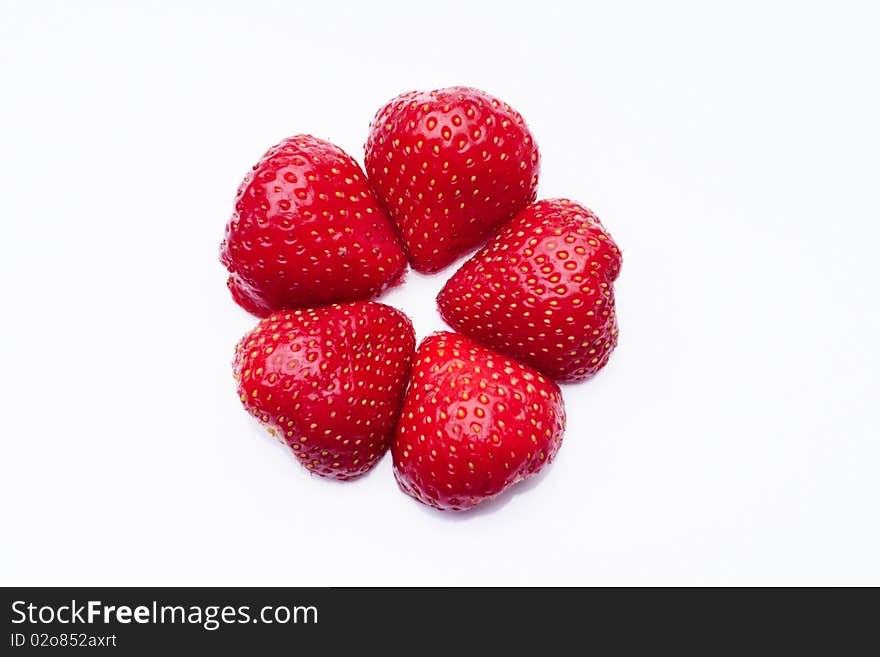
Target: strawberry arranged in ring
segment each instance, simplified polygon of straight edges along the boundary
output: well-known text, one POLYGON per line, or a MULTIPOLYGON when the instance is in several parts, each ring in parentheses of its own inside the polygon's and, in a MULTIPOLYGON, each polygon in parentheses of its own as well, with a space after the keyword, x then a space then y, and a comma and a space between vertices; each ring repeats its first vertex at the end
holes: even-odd
POLYGON ((392 438, 410 371, 415 345, 415 337, 410 320, 400 311, 377 302, 358 302, 317 308, 280 311, 263 320, 236 345, 233 368, 241 401, 246 409, 289 445, 303 465, 316 475, 346 480, 365 474, 387 450, 392 438))
POLYGON ((557 385, 532 369, 481 346, 461 335, 441 331, 430 336, 419 346, 392 448, 394 474, 402 490, 421 502, 441 510, 465 510, 497 495, 512 485, 538 472, 553 459, 561 444, 565 423, 565 414, 561 393, 557 385))
POLYGON ((452 87, 428 92, 415 91, 398 96, 378 111, 372 123, 366 146, 366 169, 371 183, 397 227, 413 268, 421 272, 435 272, 447 266, 463 253, 483 242, 493 231, 534 200, 539 170, 538 148, 521 115, 505 103, 479 90, 465 87, 452 87))
POLYGON ((451 327, 487 346, 535 368, 559 382, 576 382, 592 376, 606 364, 618 340, 618 333, 613 285, 621 269, 621 253, 594 213, 577 203, 564 199, 543 200, 522 211, 449 279, 437 297, 440 314, 451 327))
POLYGON ((233 369, 243 407, 289 447, 303 466, 318 476, 348 481, 369 471, 390 448, 394 475, 400 489, 421 503, 443 511, 464 511, 495 497, 545 468, 560 450, 567 417, 558 383, 584 381, 605 366, 619 341, 614 286, 623 262, 620 250, 592 210, 563 197, 535 202, 540 164, 539 150, 521 115, 504 102, 472 87, 403 93, 383 106, 373 118, 365 148, 365 170, 339 147, 308 135, 296 135, 270 148, 241 184, 221 248, 220 260, 229 272, 227 284, 237 304, 264 319, 236 345, 233 369), (446 282, 436 299, 440 315, 456 332, 434 332, 417 347, 412 323, 400 310, 370 300, 401 280, 408 263, 418 272, 434 273, 483 244, 446 282))
POLYGON ((230 273, 227 284, 236 302, 246 310, 262 318, 277 310, 368 299, 374 297, 401 277, 406 267, 406 258, 385 212, 379 205, 360 166, 338 146, 307 135, 299 135, 287 139, 270 149, 254 167, 238 189, 234 213, 228 223, 221 249, 221 261, 230 273))

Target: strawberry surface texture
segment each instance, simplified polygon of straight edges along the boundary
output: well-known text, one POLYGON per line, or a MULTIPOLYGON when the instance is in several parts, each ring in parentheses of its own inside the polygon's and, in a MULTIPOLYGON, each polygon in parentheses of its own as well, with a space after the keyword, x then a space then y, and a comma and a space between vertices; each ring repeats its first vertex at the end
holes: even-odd
POLYGON ((606 364, 618 341, 618 330, 613 284, 621 270, 621 252, 596 215, 578 203, 565 199, 542 200, 521 211, 481 250, 463 264, 444 286, 437 298, 441 316, 451 327, 489 347, 539 370, 559 382, 578 382, 593 376, 606 364))
POLYGON ((520 481, 535 474, 552 461, 561 445, 565 422, 565 414, 561 392, 555 383, 534 370, 455 333, 439 332, 426 338, 418 349, 392 448, 394 474, 402 490, 422 503, 441 510, 463 511, 493 497, 520 481))
POLYGON ((492 232, 535 199, 540 164, 538 147, 522 116, 507 104, 478 89, 466 87, 452 87, 433 91, 413 91, 394 98, 378 111, 371 125, 366 145, 366 171, 379 198, 393 220, 414 269, 427 274, 444 268, 464 253, 485 241, 492 232))
POLYGON ((234 212, 228 222, 221 248, 221 261, 229 273, 227 284, 236 302, 247 311, 261 317, 282 309, 308 307, 373 298, 401 277, 406 267, 406 257, 388 217, 377 201, 360 166, 338 146, 308 135, 298 135, 284 140, 270 149, 246 176, 237 193, 234 212))
POLYGON ((260 321, 236 346, 233 367, 240 399, 245 408, 275 435, 289 445, 302 465, 316 475, 345 480, 364 474, 382 457, 390 445, 407 384, 415 348, 415 336, 410 320, 401 312, 387 305, 368 301, 306 309, 279 311, 260 321))

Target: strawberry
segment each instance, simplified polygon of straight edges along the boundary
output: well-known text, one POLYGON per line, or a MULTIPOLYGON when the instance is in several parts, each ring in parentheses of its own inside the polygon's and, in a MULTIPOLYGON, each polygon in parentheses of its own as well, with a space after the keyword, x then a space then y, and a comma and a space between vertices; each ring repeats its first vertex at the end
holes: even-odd
POLYGON ((389 448, 408 379, 415 346, 414 332, 410 320, 397 309, 375 302, 356 302, 319 308, 279 311, 262 320, 236 346, 233 368, 241 401, 245 408, 290 446, 303 465, 316 475, 346 480, 365 474, 389 448))
POLYGON ((560 447, 565 423, 563 400, 557 385, 532 369, 477 344, 464 336, 440 331, 428 337, 419 347, 392 448, 394 474, 401 488, 418 501, 441 510, 464 510, 498 494, 510 486, 539 471, 552 460, 560 447))
POLYGON ((413 268, 421 272, 435 272, 453 262, 458 256, 481 243, 502 224, 534 200, 539 170, 538 148, 522 117, 508 105, 479 90, 465 87, 452 87, 428 92, 416 91, 400 95, 380 109, 372 122, 366 146, 366 168, 369 179, 397 227, 413 268))
POLYGON ((221 249, 221 261, 229 271, 228 285, 236 302, 250 313, 263 317, 277 310, 372 298, 401 277, 406 266, 405 254, 397 241, 392 224, 377 202, 359 165, 339 147, 308 135, 297 135, 281 142, 269 150, 246 177, 238 190, 234 213, 228 223, 221 249))
POLYGON ((448 280, 438 296, 439 313, 450 326, 489 347, 523 362, 562 382, 580 381, 593 375, 606 364, 618 340, 613 284, 621 269, 621 252, 593 212, 575 202, 563 199, 543 200, 522 211, 448 280))

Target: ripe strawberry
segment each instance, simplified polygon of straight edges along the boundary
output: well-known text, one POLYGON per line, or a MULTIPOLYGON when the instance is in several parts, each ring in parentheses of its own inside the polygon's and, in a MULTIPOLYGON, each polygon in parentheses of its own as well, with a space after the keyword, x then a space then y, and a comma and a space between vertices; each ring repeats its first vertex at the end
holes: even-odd
POLYGON ((450 326, 489 347, 520 360, 559 381, 574 382, 590 377, 605 365, 617 343, 618 333, 612 284, 621 270, 621 253, 594 213, 574 202, 563 199, 543 200, 522 211, 450 278, 438 296, 439 313, 450 326))
POLYGON ((409 375, 415 344, 414 332, 409 319, 397 309, 376 302, 356 302, 319 308, 280 311, 264 319, 237 344, 233 366, 239 395, 244 407, 290 446, 303 465, 315 474, 345 480, 359 476, 369 470, 387 450, 392 437, 409 375))
POLYGON ((434 272, 448 265, 464 252, 480 244, 498 227, 534 200, 539 170, 538 148, 521 116, 508 105, 479 90, 465 87, 452 87, 428 92, 415 91, 400 95, 381 108, 372 122, 366 148, 366 169, 371 183, 397 226, 413 268, 421 272, 434 272))
POLYGON ((392 448, 394 472, 400 488, 421 502, 441 510, 464 510, 492 497, 521 480, 536 473, 553 459, 560 446, 565 423, 563 400, 558 386, 537 372, 454 333, 440 332, 429 336, 419 347, 392 448))
POLYGON ((246 177, 238 190, 234 212, 227 225, 221 249, 221 261, 229 271, 228 285, 236 302, 250 313, 263 317, 277 310, 372 298, 401 277, 406 265, 405 256, 386 214, 379 206, 359 165, 337 146, 308 135, 297 135, 281 142, 269 150, 246 177))

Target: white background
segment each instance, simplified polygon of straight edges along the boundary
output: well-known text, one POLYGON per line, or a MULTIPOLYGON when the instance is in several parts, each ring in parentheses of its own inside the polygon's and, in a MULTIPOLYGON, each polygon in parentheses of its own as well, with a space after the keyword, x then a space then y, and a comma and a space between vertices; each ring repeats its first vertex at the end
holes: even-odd
MULTIPOLYGON (((545 584, 880 584, 879 253, 880 105, 877 3, 534 3, 444 2, 321 2, 147 3, 127 9, 95 2, 0 2, 0 264, 3 286, 0 489, 3 535, 0 551, 1 584, 186 585, 545 584), (239 179, 268 146, 298 131, 328 138, 361 159, 368 123, 378 106, 401 91, 453 84, 477 85, 512 103, 527 119, 543 152, 540 196, 570 196, 594 208, 624 250, 624 267, 617 286, 622 342, 605 371, 588 383, 564 388, 570 424, 558 460, 543 476, 473 514, 445 515, 420 506, 396 490, 388 457, 365 479, 347 485, 312 478, 240 408, 230 371, 233 343, 256 321, 232 304, 216 254, 239 179)), ((420 337, 442 327, 432 300, 452 268, 432 278, 409 273, 407 284, 383 298, 411 314, 420 337)))

